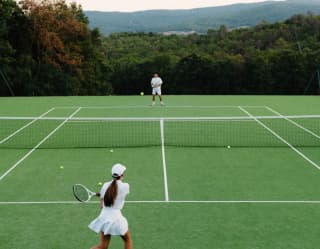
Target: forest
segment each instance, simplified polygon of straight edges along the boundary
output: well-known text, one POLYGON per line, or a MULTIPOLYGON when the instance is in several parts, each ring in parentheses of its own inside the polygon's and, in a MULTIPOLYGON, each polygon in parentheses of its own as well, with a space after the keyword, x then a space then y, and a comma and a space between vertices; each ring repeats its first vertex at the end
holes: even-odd
POLYGON ((0 0, 0 96, 98 95, 137 95, 143 90, 147 95, 150 91, 150 80, 154 72, 158 72, 164 81, 163 92, 167 94, 319 94, 319 86, 315 76, 320 64, 320 16, 310 13, 295 15, 283 22, 269 23, 262 21, 254 27, 234 29, 222 25, 217 29, 209 29, 205 34, 175 35, 165 35, 157 33, 114 33, 103 37, 97 29, 90 29, 88 19, 79 4, 67 4, 62 0, 53 1, 49 0, 38 1, 32 0, 24 0, 18 3, 12 0, 0 0))

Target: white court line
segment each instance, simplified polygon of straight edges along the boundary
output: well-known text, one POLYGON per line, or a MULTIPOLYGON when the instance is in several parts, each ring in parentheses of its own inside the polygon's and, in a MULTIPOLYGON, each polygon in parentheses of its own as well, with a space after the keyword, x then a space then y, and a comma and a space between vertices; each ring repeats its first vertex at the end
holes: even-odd
POLYGON ((75 109, 81 107, 79 106, 55 106, 55 109, 75 109))
POLYGON ((265 106, 265 108, 277 115, 278 115, 284 119, 288 121, 298 127, 302 129, 308 133, 319 139, 320 139, 320 136, 315 133, 314 132, 299 124, 293 121, 293 120, 286 117, 282 115, 282 114, 267 106, 265 106))
MULTIPOLYGON (((269 116, 253 116, 251 117, 246 115, 240 116, 214 116, 184 117, 127 117, 79 117, 81 116, 70 118, 69 122, 76 121, 159 121, 162 119, 165 121, 178 121, 191 120, 195 120, 199 121, 204 120, 216 121, 221 120, 248 120, 252 121, 253 117, 259 119, 281 119, 286 118, 290 119, 299 118, 320 118, 320 115, 299 115, 281 116, 277 115, 269 116)), ((0 120, 31 120, 35 119, 42 120, 60 120, 62 121, 69 117, 26 117, 20 116, 16 117, 12 116, 0 116, 0 120)))
POLYGON ((38 117, 34 119, 30 122, 25 125, 8 136, 0 141, 0 144, 4 143, 6 141, 18 133, 32 124, 38 120, 46 115, 50 112, 54 110, 56 108, 51 108, 51 109, 44 113, 38 117))
MULTIPOLYGON (((154 204, 169 203, 176 204, 174 203, 180 204, 178 203, 185 204, 207 204, 205 203, 212 204, 320 204, 320 200, 185 200, 167 201, 159 200, 149 201, 145 201, 126 201, 126 203, 131 204, 154 204)), ((101 202, 91 201, 86 203, 82 203, 77 201, 23 201, 19 202, 17 201, 15 202, 0 202, 0 205, 37 205, 46 204, 50 205, 59 204, 70 204, 75 205, 73 204, 82 205, 93 204, 97 205, 101 202)))
POLYGON ((253 118, 256 122, 266 129, 281 141, 286 144, 294 151, 308 162, 315 167, 320 170, 320 166, 316 163, 314 162, 305 155, 300 151, 297 149, 287 141, 279 135, 278 134, 263 123, 246 110, 240 106, 239 107, 240 111, 241 110, 249 116, 253 118))
POLYGON ((163 171, 164 183, 165 201, 168 202, 169 200, 168 182, 167 179, 166 161, 165 154, 164 137, 164 121, 162 118, 160 121, 160 125, 161 141, 162 153, 163 171))
MULTIPOLYGON (((189 109, 196 108, 204 109, 219 108, 237 108, 237 106, 231 105, 211 105, 213 106, 207 105, 203 106, 181 105, 168 105, 164 106, 157 106, 162 109, 169 108, 185 108, 189 109)), ((154 106, 148 105, 134 105, 130 106, 82 106, 83 109, 118 109, 137 108, 154 108, 154 106)), ((255 107, 260 108, 264 106, 249 106, 251 107, 255 107)))
MULTIPOLYGON (((165 106, 159 106, 159 108, 191 108, 201 108, 205 109, 216 108, 238 108, 238 106, 234 105, 205 105, 199 106, 193 105, 195 106, 189 105, 167 105, 165 106)), ((119 105, 121 106, 81 106, 82 109, 118 109, 145 108, 155 108, 150 105, 133 105, 123 106, 119 105)), ((59 109, 65 109, 78 108, 78 106, 57 106, 54 108, 59 109)), ((265 106, 245 106, 243 107, 258 108, 262 108, 265 106)))
POLYGON ((71 118, 77 113, 79 112, 81 108, 79 108, 74 112, 67 118, 58 126, 52 131, 44 138, 32 149, 20 159, 12 166, 2 175, 0 177, 0 181, 2 180, 22 162, 27 158, 42 144, 58 130, 71 118))

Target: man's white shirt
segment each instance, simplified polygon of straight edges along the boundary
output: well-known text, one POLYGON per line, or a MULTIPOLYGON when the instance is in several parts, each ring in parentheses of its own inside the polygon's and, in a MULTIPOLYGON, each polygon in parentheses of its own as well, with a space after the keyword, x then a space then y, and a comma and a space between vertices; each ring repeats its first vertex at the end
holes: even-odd
POLYGON ((153 77, 151 81, 151 86, 154 88, 161 87, 161 86, 163 82, 161 78, 159 77, 153 77))

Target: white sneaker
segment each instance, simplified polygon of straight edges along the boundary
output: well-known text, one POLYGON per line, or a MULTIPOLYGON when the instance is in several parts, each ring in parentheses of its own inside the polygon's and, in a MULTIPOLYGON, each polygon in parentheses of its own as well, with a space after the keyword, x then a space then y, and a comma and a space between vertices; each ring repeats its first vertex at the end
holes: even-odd
POLYGON ((160 102, 161 106, 162 106, 166 105, 162 102, 160 102))
POLYGON ((154 106, 155 105, 155 101, 154 103, 153 101, 151 106, 154 106))

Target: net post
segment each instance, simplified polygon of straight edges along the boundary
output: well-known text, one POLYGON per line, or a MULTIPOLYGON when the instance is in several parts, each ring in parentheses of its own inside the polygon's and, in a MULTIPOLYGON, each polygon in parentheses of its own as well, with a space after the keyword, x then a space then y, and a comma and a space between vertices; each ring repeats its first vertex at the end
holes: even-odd
POLYGON ((317 71, 317 75, 318 87, 318 93, 320 96, 320 67, 317 71))
POLYGON ((304 91, 304 95, 306 95, 313 81, 316 74, 317 73, 313 73, 309 81, 308 82, 306 87, 304 91))
POLYGON ((2 70, 0 70, 0 74, 3 80, 3 81, 7 87, 12 97, 16 96, 15 95, 10 85, 10 83, 7 76, 5 74, 2 70))

